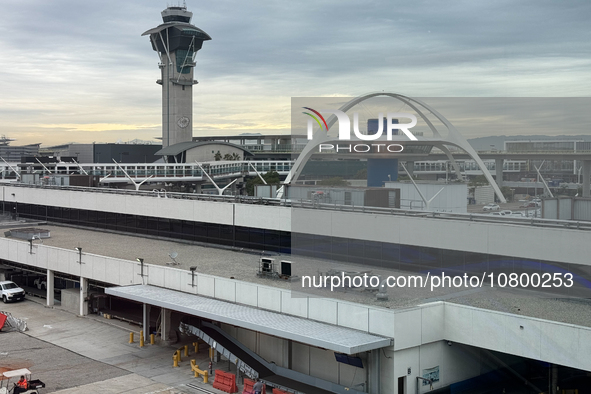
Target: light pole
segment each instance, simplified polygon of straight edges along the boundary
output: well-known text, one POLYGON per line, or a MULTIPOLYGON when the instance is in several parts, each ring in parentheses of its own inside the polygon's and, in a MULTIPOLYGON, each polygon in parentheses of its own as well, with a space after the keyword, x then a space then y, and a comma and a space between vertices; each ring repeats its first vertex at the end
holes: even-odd
POLYGON ((82 264, 82 248, 80 247, 76 247, 75 249, 79 254, 79 259, 78 263, 81 264, 82 264))

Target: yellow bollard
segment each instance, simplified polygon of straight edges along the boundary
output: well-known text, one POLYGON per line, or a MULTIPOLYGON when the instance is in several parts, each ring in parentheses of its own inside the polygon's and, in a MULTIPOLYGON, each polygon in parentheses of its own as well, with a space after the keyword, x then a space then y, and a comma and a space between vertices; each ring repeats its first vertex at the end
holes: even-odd
POLYGON ((184 353, 185 357, 188 357, 189 355, 189 347, 190 346, 186 345, 184 347, 184 353))
POLYGON ((198 342, 194 342, 192 345, 194 346, 194 350, 196 354, 199 352, 199 344, 198 342))
POLYGON ((132 332, 130 332, 129 342, 130 344, 134 342, 134 333, 132 332))
POLYGON ((208 383, 208 377, 209 375, 207 370, 200 370, 197 366, 195 360, 191 360, 191 369, 192 369, 194 373, 194 377, 197 378, 201 375, 203 375, 203 381, 204 383, 208 383))
POLYGON ((176 351, 177 357, 178 362, 181 362, 182 361, 181 356, 181 351, 179 350, 176 351))
POLYGON ((143 331, 140 331, 140 347, 144 347, 144 338, 143 331))
POLYGON ((178 361, 179 363, 178 356, 178 352, 175 352, 173 356, 173 368, 175 367, 179 367, 178 361))
POLYGON ((150 344, 153 345, 155 344, 155 334, 150 334, 150 344))

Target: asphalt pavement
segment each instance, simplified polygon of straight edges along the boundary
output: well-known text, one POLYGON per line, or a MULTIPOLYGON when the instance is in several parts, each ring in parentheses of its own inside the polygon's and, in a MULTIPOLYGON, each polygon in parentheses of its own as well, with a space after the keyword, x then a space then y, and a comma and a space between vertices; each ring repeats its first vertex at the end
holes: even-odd
MULTIPOLYGON (((190 359, 195 359, 202 369, 209 363, 207 346, 201 346, 198 355, 191 350, 189 357, 183 357, 179 367, 173 369, 172 356, 175 350, 186 343, 190 343, 197 338, 186 338, 181 342, 172 346, 146 344, 143 348, 139 347, 138 339, 140 327, 134 325, 97 316, 80 317, 59 308, 49 308, 41 304, 45 300, 27 299, 21 302, 0 304, 0 311, 10 312, 14 316, 26 320, 29 329, 25 333, 0 331, 0 371, 24 368, 31 370, 34 379, 41 379, 47 385, 39 393, 70 393, 97 392, 113 394, 122 393, 176 393, 223 393, 212 388, 212 383, 204 384, 201 378, 194 378, 190 368, 190 359), (135 331, 135 343, 129 344, 130 331, 135 331)), ((227 370, 228 362, 220 362, 217 367, 227 370)))

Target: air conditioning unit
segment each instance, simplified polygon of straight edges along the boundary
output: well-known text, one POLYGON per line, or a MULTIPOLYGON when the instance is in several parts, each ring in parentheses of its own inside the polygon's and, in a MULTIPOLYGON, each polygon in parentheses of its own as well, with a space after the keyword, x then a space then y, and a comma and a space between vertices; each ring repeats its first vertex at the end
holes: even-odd
POLYGON ((291 277, 292 273, 292 262, 290 261, 281 261, 280 265, 281 267, 281 274, 282 276, 291 277))
POLYGON ((271 273, 275 272, 275 260, 271 258, 261 258, 260 261, 260 271, 263 273, 271 273))

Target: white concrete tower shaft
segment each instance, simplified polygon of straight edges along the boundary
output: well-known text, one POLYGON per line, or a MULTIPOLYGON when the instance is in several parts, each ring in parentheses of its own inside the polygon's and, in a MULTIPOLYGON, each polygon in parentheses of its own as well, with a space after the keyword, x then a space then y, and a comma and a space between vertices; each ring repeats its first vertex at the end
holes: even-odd
POLYGON ((202 30, 191 24, 192 13, 186 10, 185 6, 170 6, 161 13, 164 23, 155 28, 146 31, 143 35, 149 35, 153 49, 158 53, 160 60, 161 78, 156 82, 162 85, 162 140, 163 148, 183 142, 188 142, 192 140, 193 116, 192 111, 192 86, 198 82, 194 79, 195 56, 202 46, 203 41, 211 40, 210 36, 202 30))

